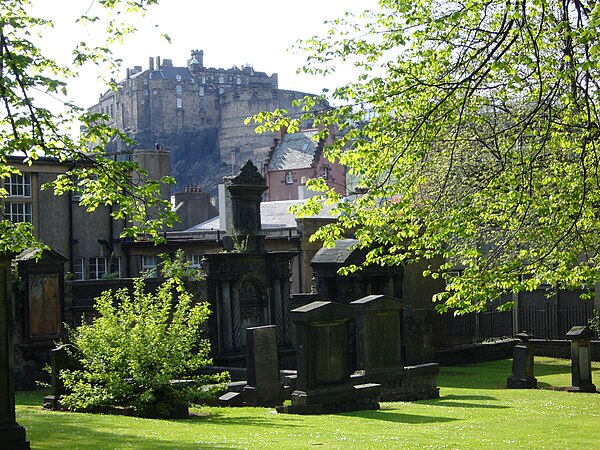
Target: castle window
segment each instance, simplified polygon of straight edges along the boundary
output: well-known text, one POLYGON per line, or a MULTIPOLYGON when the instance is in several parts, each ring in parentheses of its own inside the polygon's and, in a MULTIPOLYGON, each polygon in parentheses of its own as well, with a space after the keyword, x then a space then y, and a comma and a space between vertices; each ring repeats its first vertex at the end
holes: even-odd
POLYGON ((199 89, 199 96, 203 96, 205 95, 205 91, 203 86, 202 85, 199 89))
POLYGON ((180 109, 183 107, 183 102, 181 98, 177 98, 176 101, 176 106, 179 110, 180 109))
POLYGON ((293 176, 292 172, 287 172, 285 176, 285 184, 289 185, 293 184, 293 176))
POLYGON ((176 79, 178 82, 181 81, 182 78, 180 74, 177 74, 176 77, 176 79))
POLYGON ((202 76, 201 79, 201 83, 204 84, 206 83, 206 76, 202 76))
POLYGON ((221 87, 219 87, 219 94, 223 94, 225 90, 225 88, 221 87))
POLYGON ((182 93, 182 86, 180 85, 176 85, 176 93, 177 95, 181 95, 182 93))
POLYGON ((240 76, 239 75, 236 79, 236 83, 237 85, 241 85, 242 84, 242 80, 240 76))
POLYGON ((219 75, 219 76, 218 80, 219 84, 223 84, 225 80, 224 81, 224 77, 223 75, 219 75))

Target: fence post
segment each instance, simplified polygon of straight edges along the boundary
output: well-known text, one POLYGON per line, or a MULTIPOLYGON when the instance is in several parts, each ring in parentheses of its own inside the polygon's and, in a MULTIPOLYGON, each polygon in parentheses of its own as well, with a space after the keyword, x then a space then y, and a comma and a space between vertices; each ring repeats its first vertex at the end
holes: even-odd
POLYGON ((512 332, 513 336, 517 333, 518 333, 520 329, 519 324, 519 293, 517 292, 513 292, 512 294, 512 298, 514 305, 512 311, 512 325, 513 329, 512 332))

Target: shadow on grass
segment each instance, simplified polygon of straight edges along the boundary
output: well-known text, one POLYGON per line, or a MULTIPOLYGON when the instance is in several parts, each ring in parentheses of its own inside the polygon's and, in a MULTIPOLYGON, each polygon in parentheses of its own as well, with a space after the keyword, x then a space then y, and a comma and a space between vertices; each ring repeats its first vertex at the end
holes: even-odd
POLYGON ((38 389, 40 390, 24 391, 18 391, 16 394, 16 400, 17 404, 25 406, 42 406, 44 397, 51 394, 51 389, 38 389))
POLYGON ((416 424, 425 423, 423 424, 435 423, 450 422, 459 420, 459 419, 447 417, 429 416, 402 413, 396 410, 389 410, 381 409, 383 410, 365 411, 343 413, 343 415, 371 420, 378 420, 396 423, 416 424))
MULTIPOLYGON (((91 420, 87 417, 83 420, 65 420, 65 414, 40 414, 38 415, 29 415, 26 420, 21 423, 27 426, 27 436, 31 443, 33 449, 61 449, 66 448, 89 449, 133 448, 142 450, 194 448, 201 449, 231 449, 240 447, 223 445, 208 439, 200 432, 187 439, 168 439, 157 436, 147 436, 146 430, 137 430, 133 423, 130 428, 119 426, 120 430, 113 430, 111 426, 98 420, 91 420)), ((161 421, 165 426, 157 425, 162 431, 169 426, 168 421, 161 421)), ((75 419, 78 413, 72 413, 75 419)))
POLYGON ((484 409, 506 409, 510 407, 503 405, 498 405, 487 403, 497 399, 491 396, 473 395, 447 395, 435 400, 430 403, 433 405, 447 407, 467 408, 484 409), (485 403, 472 403, 477 401, 484 401, 485 403))
POLYGON ((556 375, 565 374, 571 374, 571 369, 570 365, 555 363, 551 363, 543 362, 545 363, 534 362, 534 376, 556 375))

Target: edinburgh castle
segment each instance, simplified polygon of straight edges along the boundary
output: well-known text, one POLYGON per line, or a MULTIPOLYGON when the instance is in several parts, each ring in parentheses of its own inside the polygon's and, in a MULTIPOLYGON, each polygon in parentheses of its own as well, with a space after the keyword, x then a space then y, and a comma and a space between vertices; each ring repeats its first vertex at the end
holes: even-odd
MULTIPOLYGON (((256 71, 248 65, 226 69, 205 67, 203 50, 193 50, 186 66, 174 66, 172 60, 149 57, 149 67, 144 71, 140 65, 127 70, 126 78, 118 83, 118 89, 109 91, 100 96, 98 103, 89 109, 90 113, 103 113, 110 117, 108 124, 126 133, 137 142, 136 148, 153 148, 158 145, 170 151, 172 172, 177 181, 177 189, 189 184, 200 185, 206 191, 214 193, 223 175, 235 174, 248 159, 252 159, 257 167, 263 167, 275 137, 273 133, 255 134, 253 126, 244 125, 245 118, 262 111, 271 111, 281 107, 292 113, 301 113, 300 108, 292 105, 293 101, 309 94, 279 89, 277 74, 270 75, 256 71)), ((119 140, 109 144, 107 151, 114 152, 131 149, 119 140)))

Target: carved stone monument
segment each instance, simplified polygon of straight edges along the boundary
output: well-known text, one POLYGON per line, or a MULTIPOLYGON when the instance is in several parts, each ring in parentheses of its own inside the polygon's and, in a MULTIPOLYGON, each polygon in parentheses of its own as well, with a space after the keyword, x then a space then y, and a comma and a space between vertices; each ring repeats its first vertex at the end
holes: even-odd
POLYGON ((532 344, 529 341, 533 336, 524 331, 515 335, 521 341, 514 346, 513 355, 512 372, 507 381, 507 388, 526 389, 537 389, 537 380, 534 376, 534 353, 532 344))
POLYGON ((206 255, 207 267, 207 291, 214 314, 210 318, 210 334, 215 364, 242 367, 246 365, 246 329, 267 325, 276 325, 276 336, 278 352, 293 361, 293 337, 292 324, 289 314, 291 307, 290 293, 291 261, 296 252, 264 252, 264 236, 261 232, 260 207, 262 194, 267 188, 265 180, 249 160, 237 176, 227 179, 226 185, 231 200, 227 210, 227 234, 223 241, 225 252, 206 255))
POLYGON ((350 356, 351 329, 354 309, 350 306, 324 301, 317 301, 291 311, 291 315, 297 330, 297 386, 291 397, 291 405, 276 408, 279 413, 306 414, 318 414, 379 408, 378 400, 381 386, 375 383, 353 384, 351 377, 353 371, 350 356))
POLYGON ((26 439, 25 429, 16 422, 15 408, 14 371, 12 350, 13 345, 12 336, 12 304, 10 294, 10 256, 0 256, 0 448, 13 450, 30 449, 30 444, 26 439))
POLYGON ((586 392, 591 393, 596 392, 596 386, 592 383, 591 360, 591 352, 590 341, 593 336, 592 331, 586 326, 573 326, 566 335, 567 339, 571 340, 572 377, 572 385, 569 389, 570 392, 586 392))

